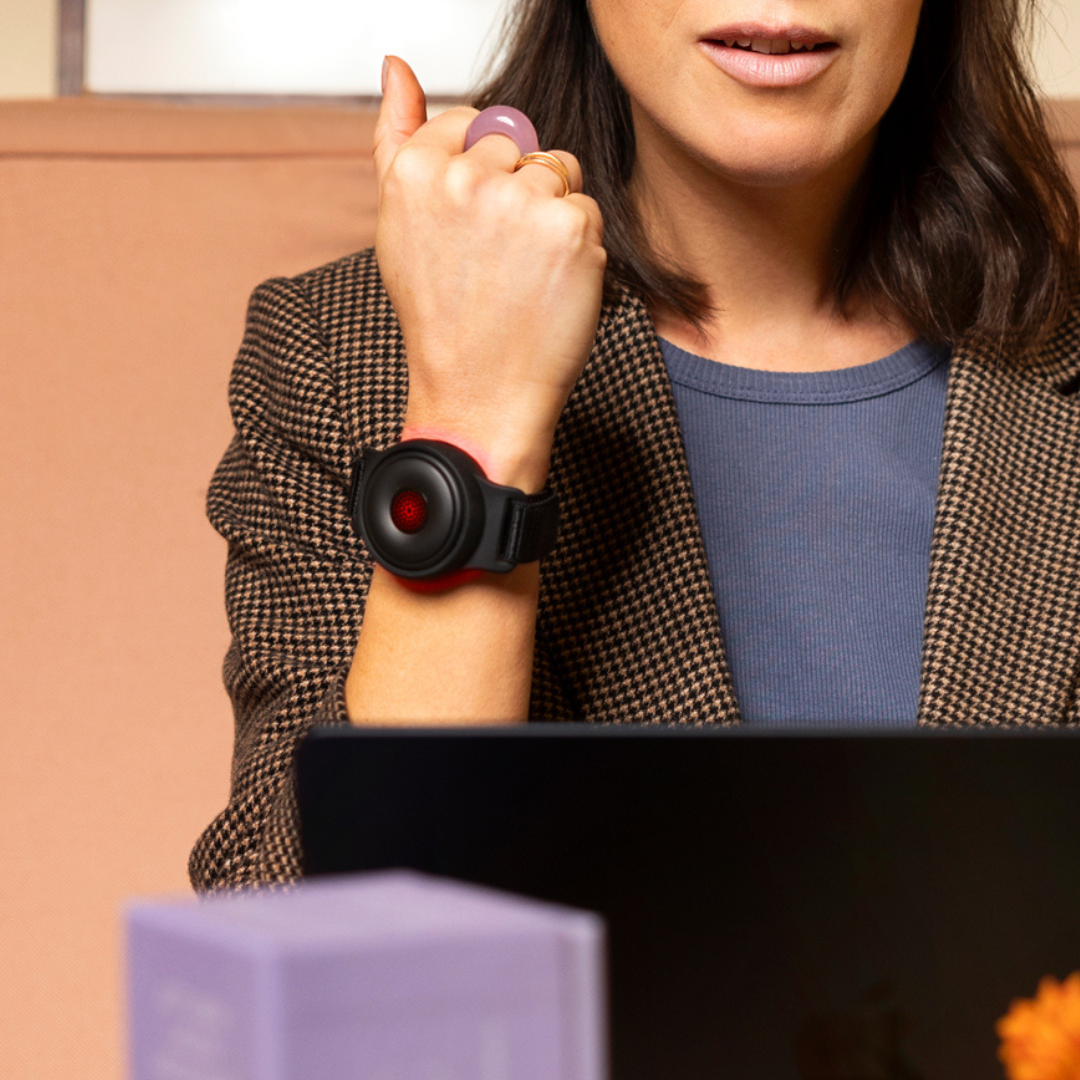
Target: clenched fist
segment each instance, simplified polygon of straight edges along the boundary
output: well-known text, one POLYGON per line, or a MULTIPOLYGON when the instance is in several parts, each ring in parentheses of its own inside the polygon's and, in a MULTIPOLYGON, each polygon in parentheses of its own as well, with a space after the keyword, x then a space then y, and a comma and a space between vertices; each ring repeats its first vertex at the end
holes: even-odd
POLYGON ((427 122, 425 96, 407 63, 392 56, 388 62, 384 95, 375 135, 375 163, 379 189, 376 253, 381 274, 401 326, 407 354, 409 389, 404 436, 422 435, 454 441, 475 456, 493 481, 535 492, 544 485, 555 424, 592 348, 600 310, 606 254, 602 245, 602 217, 595 201, 581 193, 581 169, 572 154, 554 150, 570 173, 571 192, 565 196, 562 178, 539 164, 513 171, 520 154, 511 138, 491 134, 464 152, 465 134, 477 110, 460 106, 427 122))

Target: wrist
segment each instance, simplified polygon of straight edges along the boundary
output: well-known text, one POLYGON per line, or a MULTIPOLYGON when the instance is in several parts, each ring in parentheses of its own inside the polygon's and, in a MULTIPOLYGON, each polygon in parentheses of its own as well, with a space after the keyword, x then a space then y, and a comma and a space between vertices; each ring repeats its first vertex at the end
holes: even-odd
POLYGON ((518 489, 527 494, 536 494, 544 489, 549 471, 552 437, 544 433, 538 433, 531 438, 516 433, 512 436, 473 430, 463 424, 415 421, 407 416, 400 435, 401 442, 417 439, 426 439, 450 443, 467 453, 479 464, 487 479, 493 483, 518 489))

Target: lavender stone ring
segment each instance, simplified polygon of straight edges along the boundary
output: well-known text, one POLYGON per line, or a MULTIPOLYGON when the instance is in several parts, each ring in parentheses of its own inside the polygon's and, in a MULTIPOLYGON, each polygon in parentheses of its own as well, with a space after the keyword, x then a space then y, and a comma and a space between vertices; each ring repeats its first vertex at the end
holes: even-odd
POLYGON ((473 120, 467 129, 464 147, 466 151, 482 138, 489 135, 498 134, 507 136, 516 144, 520 157, 540 150, 537 134, 530 120, 520 111, 509 106, 497 105, 483 110, 473 120))

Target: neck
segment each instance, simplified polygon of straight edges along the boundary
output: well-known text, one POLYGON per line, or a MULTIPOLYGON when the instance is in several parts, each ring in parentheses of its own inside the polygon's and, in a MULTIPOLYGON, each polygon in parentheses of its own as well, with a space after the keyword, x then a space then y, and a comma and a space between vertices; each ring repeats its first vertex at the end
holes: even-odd
POLYGON ((638 155, 630 188, 641 213, 646 232, 655 247, 704 284, 713 311, 700 330, 673 310, 658 305, 651 311, 659 335, 690 351, 735 365, 783 370, 819 370, 872 361, 906 343, 913 335, 910 329, 880 313, 866 300, 855 298, 838 314, 832 282, 853 223, 874 133, 827 172, 807 177, 773 177, 768 184, 720 175, 651 125, 647 117, 634 116, 638 155))

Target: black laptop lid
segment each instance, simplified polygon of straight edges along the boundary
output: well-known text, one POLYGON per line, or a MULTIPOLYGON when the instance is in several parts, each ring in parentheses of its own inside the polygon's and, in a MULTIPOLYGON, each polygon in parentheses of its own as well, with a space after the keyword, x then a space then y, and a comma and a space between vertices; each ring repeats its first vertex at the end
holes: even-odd
POLYGON ((1039 977, 1080 968, 1080 738, 1061 734, 757 735, 744 731, 532 725, 463 731, 321 728, 304 741, 299 757, 298 779, 306 873, 320 874, 409 867, 598 911, 608 919, 613 1080, 911 1080, 978 1080, 1001 1075, 994 1024, 1015 997, 1032 995, 1039 977))

